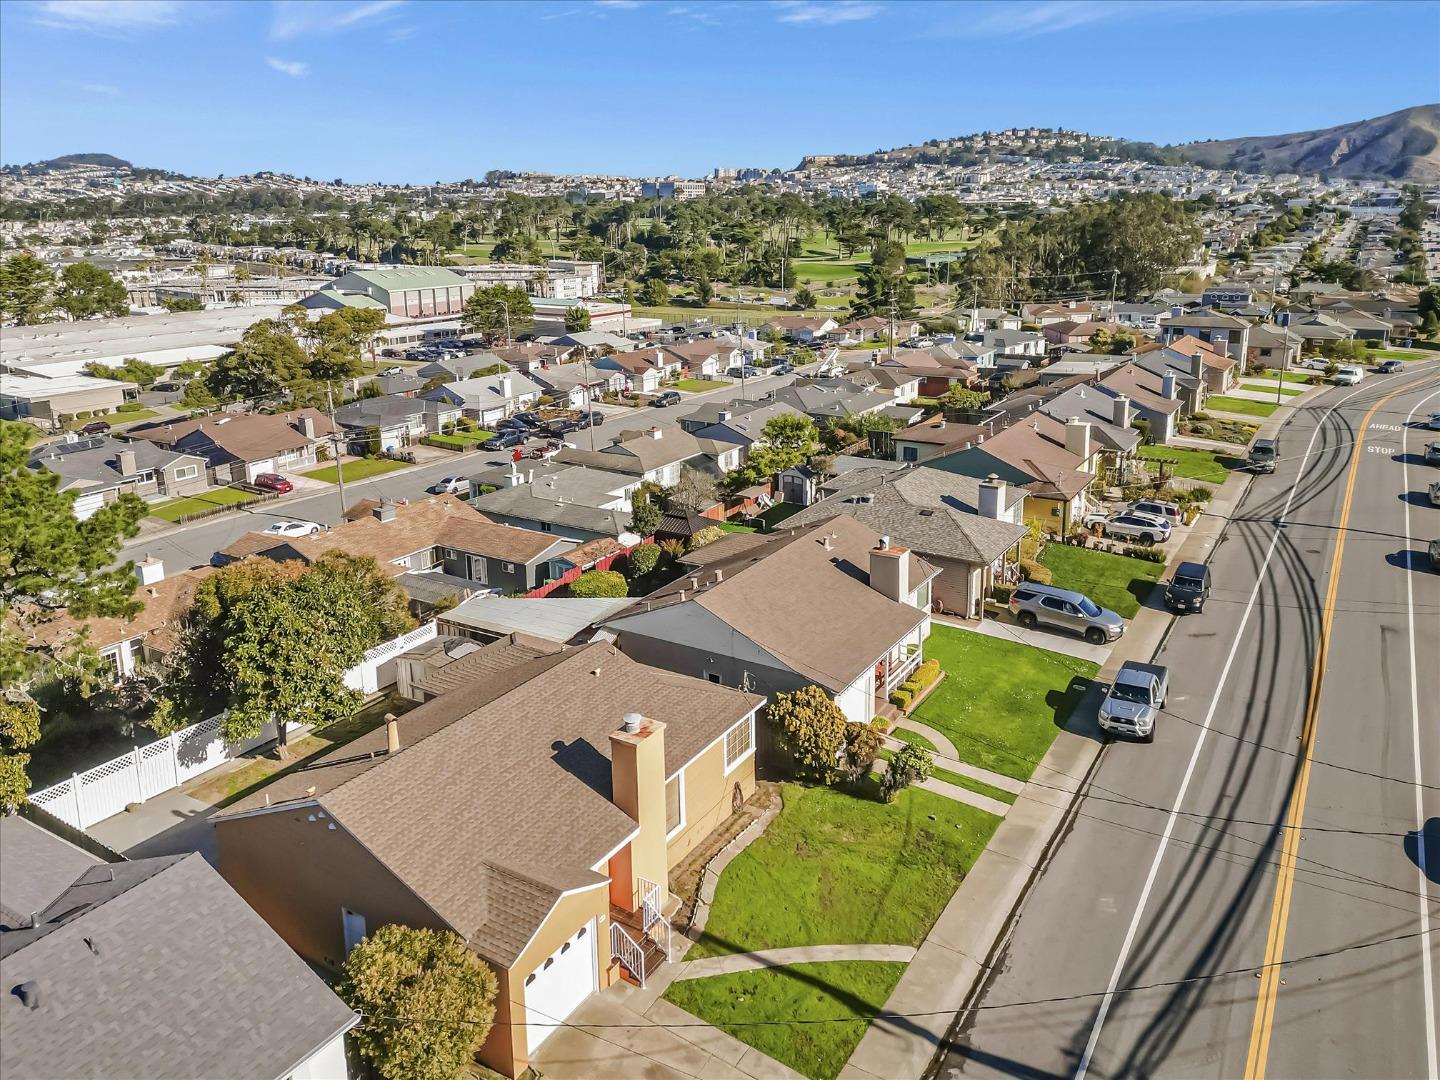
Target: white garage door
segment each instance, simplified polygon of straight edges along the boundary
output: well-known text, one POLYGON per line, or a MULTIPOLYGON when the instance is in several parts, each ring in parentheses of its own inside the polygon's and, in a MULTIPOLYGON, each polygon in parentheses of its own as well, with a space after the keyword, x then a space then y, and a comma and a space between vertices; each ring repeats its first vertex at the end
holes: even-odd
POLYGON ((597 988, 595 925, 592 919, 525 978, 524 989, 526 1012, 527 1049, 532 1054, 566 1017, 597 988))
POLYGON ((96 494, 78 496, 73 503, 73 514, 77 519, 82 521, 87 519, 104 506, 104 495, 96 494))
POLYGON ((252 481, 258 474, 274 471, 274 463, 273 458, 251 463, 247 468, 247 479, 252 481))

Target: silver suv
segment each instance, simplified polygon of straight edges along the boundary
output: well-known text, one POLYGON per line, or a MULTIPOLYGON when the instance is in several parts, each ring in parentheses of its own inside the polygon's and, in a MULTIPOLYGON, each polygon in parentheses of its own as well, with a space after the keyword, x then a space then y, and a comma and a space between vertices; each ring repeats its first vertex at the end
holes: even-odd
POLYGON ((1032 628, 1041 623, 1082 634, 1091 644, 1106 644, 1119 639, 1125 631, 1125 621, 1115 612, 1101 607, 1080 593, 1047 585, 1023 583, 1015 590, 1008 608, 1022 627, 1032 628))

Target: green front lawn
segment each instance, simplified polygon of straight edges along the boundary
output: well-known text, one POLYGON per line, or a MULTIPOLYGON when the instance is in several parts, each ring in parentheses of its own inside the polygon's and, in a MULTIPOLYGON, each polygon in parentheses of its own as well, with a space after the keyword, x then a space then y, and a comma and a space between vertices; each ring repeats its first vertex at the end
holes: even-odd
POLYGON ((1291 382, 1309 385, 1312 381, 1311 374, 1291 370, 1283 371, 1276 369, 1266 369, 1265 377, 1272 380, 1278 379, 1284 382, 1291 382))
POLYGON ((801 964, 674 982, 664 995, 667 1000, 814 1080, 830 1080, 840 1072, 863 1036, 870 1017, 881 1011, 907 965, 896 962, 845 961, 801 964))
MULTIPOLYGON (((409 463, 383 458, 355 459, 344 463, 341 472, 344 481, 352 482, 411 467, 409 463)), ((334 464, 301 474, 306 477, 330 483, 337 483, 337 470, 334 464)))
POLYGON ((754 533, 760 531, 754 526, 728 522, 722 522, 717 525, 723 532, 730 533, 740 532, 743 533, 754 533))
POLYGON ((1163 565, 1127 556, 1061 544, 1046 544, 1039 561, 1052 571, 1054 585, 1084 593, 1096 603, 1113 610, 1125 618, 1132 618, 1139 610, 1144 597, 1163 572, 1163 565))
POLYGON ((148 515, 170 522, 178 522, 185 516, 226 506, 237 507, 254 501, 259 497, 251 492, 227 487, 217 489, 193 496, 172 499, 148 506, 148 515))
POLYGON ((1297 396, 1302 394, 1306 391, 1284 386, 1277 387, 1273 381, 1269 383, 1252 381, 1245 381, 1240 384, 1246 390, 1268 393, 1272 394, 1278 392, 1284 396, 1297 396))
POLYGON ((1000 819, 976 809, 915 787, 904 790, 892 805, 835 788, 790 784, 783 785, 784 808, 764 833, 729 864, 721 876, 706 929, 686 959, 790 946, 863 943, 919 945, 989 838, 1000 819))
POLYGON ((71 420, 65 426, 67 430, 77 431, 88 424, 100 420, 106 421, 114 427, 124 424, 129 424, 154 417, 160 415, 158 411, 143 408, 138 410, 126 411, 120 411, 103 415, 71 420))
POLYGON ((721 388, 731 385, 728 381, 708 379, 682 378, 672 384, 675 389, 693 392, 703 392, 721 388))
POLYGON ((946 735, 966 762, 1018 779, 1027 781, 1099 668, 1093 662, 966 630, 934 625, 924 648, 926 659, 937 658, 947 675, 912 713, 916 719, 946 735))
POLYGON ((1273 414, 1277 407, 1276 404, 1223 395, 1214 395, 1206 399, 1206 409, 1237 414, 1267 417, 1273 414))
MULTIPOLYGON (((463 451, 472 448, 493 437, 493 432, 481 430, 427 436, 426 442, 430 444, 463 451)), ((350 476, 347 470, 346 479, 350 476)))
POLYGON ((1426 350, 1397 349, 1378 349, 1370 352, 1370 358, 1379 360, 1394 359, 1405 361, 1423 360, 1429 358, 1435 358, 1437 354, 1426 350))
POLYGON ((775 529, 789 517, 800 512, 804 507, 797 504, 776 503, 757 517, 763 523, 762 531, 771 531, 775 529))
POLYGON ((1169 446, 1147 445, 1140 448, 1140 458, 1149 461, 1166 461, 1171 463, 1173 475, 1209 483, 1222 484, 1228 478, 1230 470, 1241 467, 1245 463, 1243 459, 1219 454, 1213 451, 1169 446))

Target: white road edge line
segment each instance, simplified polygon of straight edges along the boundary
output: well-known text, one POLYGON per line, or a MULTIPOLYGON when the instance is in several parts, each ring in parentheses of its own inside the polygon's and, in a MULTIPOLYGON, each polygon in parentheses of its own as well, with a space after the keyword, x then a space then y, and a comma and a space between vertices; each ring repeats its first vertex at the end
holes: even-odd
MULTIPOLYGON (((1423 978, 1428 1076, 1431 1080, 1440 1079, 1440 1066, 1437 1062, 1436 1012, 1430 936, 1428 881, 1424 827, 1423 780, 1413 591, 1413 568, 1406 568, 1406 585, 1412 730, 1415 775, 1415 794, 1419 883, 1420 946, 1423 978)), ((1407 416, 1401 439, 1402 461, 1402 486, 1404 494, 1404 532, 1407 555, 1411 557, 1410 494, 1408 479, 1408 438, 1413 417, 1423 404, 1440 394, 1437 390, 1416 403, 1407 416)))
POLYGON ((1160 867, 1218 705, 1280 535, 1281 529, 1304 474, 1318 434, 1332 413, 1358 392, 1357 388, 1328 408, 1316 423, 1301 462, 1295 483, 1291 487, 1260 568, 1207 711, 1181 783, 1167 820, 1104 995, 1099 1004, 1092 1030, 1074 1076, 1074 1080, 1085 1080, 1120 980, 1126 965, 1160 867))

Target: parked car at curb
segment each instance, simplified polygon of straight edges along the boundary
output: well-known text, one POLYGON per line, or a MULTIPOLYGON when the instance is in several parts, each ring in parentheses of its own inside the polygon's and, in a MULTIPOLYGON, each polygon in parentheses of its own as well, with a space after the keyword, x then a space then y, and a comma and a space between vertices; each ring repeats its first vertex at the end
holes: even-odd
POLYGON ((656 408, 664 408, 679 404, 682 399, 680 394, 676 391, 664 391, 650 400, 649 405, 656 408))
POLYGON ((298 537, 317 534, 322 530, 322 526, 316 522, 297 520, 293 521, 281 521, 273 523, 262 532, 268 535, 275 535, 287 537, 298 537))
POLYGON ((1299 360, 1291 367, 1295 368, 1323 372, 1328 368, 1329 361, 1319 357, 1311 357, 1299 360))
POLYGON ((1078 633, 1093 644, 1105 644, 1119 639, 1125 631, 1124 619, 1115 612, 1099 606, 1081 593, 1055 587, 1027 582, 1018 587, 1010 600, 1009 609, 1021 626, 1030 629, 1040 625, 1051 626, 1078 633))
POLYGON ((1127 660, 1118 671, 1109 691, 1099 707, 1098 720, 1102 730, 1115 734, 1133 736, 1144 742, 1153 742, 1159 713, 1164 707, 1168 691, 1168 669, 1163 666, 1127 660))
POLYGON ((560 417, 547 422, 539 429, 539 433, 554 438, 560 438, 578 429, 580 425, 574 420, 567 417, 560 417))
POLYGON ((1338 385, 1347 386, 1354 386, 1361 382, 1364 376, 1363 368, 1352 365, 1340 365, 1337 370, 1332 380, 1338 385))
POLYGON ((102 420, 96 420, 85 424, 79 430, 81 434, 87 435, 102 434, 107 433, 112 430, 112 426, 109 422, 102 420))
POLYGON ((1278 443, 1272 439, 1257 439, 1252 445, 1248 453, 1247 460, 1248 466, 1257 473, 1275 473, 1278 454, 1278 443))
POLYGON ((1431 442, 1425 446, 1423 458, 1424 463, 1434 465, 1440 465, 1440 442, 1431 442))
POLYGON ((1431 430, 1440 430, 1440 412, 1436 412, 1431 414, 1424 426, 1431 430))
POLYGON ((1440 480, 1430 484, 1428 488, 1428 495, 1429 501, 1432 506, 1440 506, 1440 480))
POLYGON ((1168 608, 1177 612, 1201 612, 1211 590, 1211 577, 1207 565, 1191 562, 1183 562, 1178 564, 1164 592, 1164 600, 1168 608))
POLYGON ((263 491, 279 494, 290 493, 293 489, 293 483, 282 475, 274 473, 258 473, 251 482, 253 486, 263 491))
POLYGON ((488 451, 507 449, 517 446, 525 442, 526 434, 523 430, 507 429, 501 429, 491 438, 481 444, 481 448, 488 451))
POLYGON ((443 477, 427 489, 431 494, 454 494, 468 492, 470 487, 468 477, 461 475, 456 474, 443 477))
POLYGON ((1436 570, 1440 570, 1440 538, 1429 542, 1427 550, 1430 567, 1436 570))

